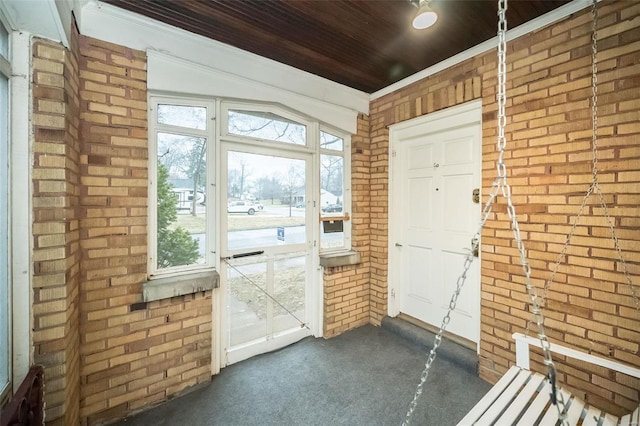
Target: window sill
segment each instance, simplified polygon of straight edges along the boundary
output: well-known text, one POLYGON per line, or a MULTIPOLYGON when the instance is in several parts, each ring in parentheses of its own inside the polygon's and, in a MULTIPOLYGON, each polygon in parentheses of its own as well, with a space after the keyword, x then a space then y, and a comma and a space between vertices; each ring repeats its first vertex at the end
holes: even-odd
POLYGON ((320 255, 320 265, 325 268, 329 268, 342 266, 355 265, 361 263, 361 256, 359 252, 352 250, 348 250, 350 251, 345 251, 320 255))
POLYGON ((208 271, 185 275, 162 278, 146 281, 143 285, 143 302, 148 302, 210 290, 219 287, 219 275, 217 271, 208 271))

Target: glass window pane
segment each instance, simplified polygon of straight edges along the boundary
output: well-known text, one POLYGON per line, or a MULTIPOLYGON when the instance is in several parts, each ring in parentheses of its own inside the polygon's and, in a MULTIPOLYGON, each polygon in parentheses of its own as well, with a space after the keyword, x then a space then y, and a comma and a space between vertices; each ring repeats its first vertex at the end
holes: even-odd
POLYGON ((206 130, 207 126, 206 120, 207 112, 205 107, 184 106, 176 105, 167 105, 159 104, 157 112, 157 121, 159 124, 163 124, 201 130, 206 130))
POLYGON ((157 269, 205 263, 206 237, 206 138, 165 133, 158 133, 158 165, 157 188, 158 205, 157 209, 157 269))
MULTIPOLYGON (((321 192, 320 197, 321 217, 335 217, 344 215, 344 200, 343 196, 344 192, 344 157, 336 155, 326 155, 324 154, 320 156, 320 182, 321 192)), ((322 221, 321 238, 321 248, 332 248, 344 246, 344 232, 333 222, 322 221)))
POLYGON ((8 60, 8 47, 9 43, 8 42, 9 36, 7 31, 1 23, 0 24, 0 53, 4 58, 8 60))
POLYGON ((306 126, 288 119, 269 112, 229 110, 228 115, 228 132, 231 134, 281 142, 299 145, 306 145, 306 126))
POLYGON ((343 138, 321 131, 320 134, 320 145, 321 149, 326 149, 338 151, 342 151, 343 149, 344 142, 343 138))
POLYGON ((274 285, 273 294, 278 304, 273 303, 274 319, 274 332, 279 332, 289 330, 300 326, 300 321, 304 321, 305 315, 306 262, 306 251, 276 255, 274 261, 274 285))
POLYGON ((304 160, 257 154, 229 151, 228 156, 227 197, 228 195, 227 216, 228 224, 227 247, 231 250, 276 246, 286 244, 299 244, 304 243, 306 236, 305 211, 306 191, 305 177, 306 173, 306 164, 304 160))
POLYGON ((228 296, 229 334, 230 346, 236 346, 263 337, 267 335, 267 307, 268 299, 265 293, 267 289, 267 267, 268 257, 265 255, 234 259, 228 269, 228 296))
POLYGON ((8 263, 9 255, 9 205, 8 201, 9 189, 9 167, 8 116, 8 80, 0 75, 0 393, 9 382, 9 364, 10 354, 9 349, 11 345, 9 325, 10 302, 9 297, 9 267, 8 263))

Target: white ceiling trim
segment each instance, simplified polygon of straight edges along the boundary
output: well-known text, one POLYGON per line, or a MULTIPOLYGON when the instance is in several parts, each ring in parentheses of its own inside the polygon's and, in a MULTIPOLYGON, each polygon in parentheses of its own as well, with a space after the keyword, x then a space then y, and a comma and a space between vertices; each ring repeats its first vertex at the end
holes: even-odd
MULTIPOLYGON (((493 49, 497 49, 498 41, 498 37, 493 38, 449 58, 437 64, 410 76, 371 94, 370 97, 371 101, 392 93, 444 70, 493 49)), ((592 2, 589 0, 575 0, 548 13, 515 28, 507 31, 507 41, 511 41, 525 35, 542 28, 567 17, 585 8, 591 6, 592 2)), ((497 19, 496 21, 496 32, 497 30, 497 19)))
POLYGON ((92 0, 83 6, 80 27, 81 34, 102 40, 144 51, 157 51, 203 65, 209 68, 274 87, 275 88, 367 114, 369 109, 369 94, 359 91, 312 74, 204 37, 98 1, 92 0))

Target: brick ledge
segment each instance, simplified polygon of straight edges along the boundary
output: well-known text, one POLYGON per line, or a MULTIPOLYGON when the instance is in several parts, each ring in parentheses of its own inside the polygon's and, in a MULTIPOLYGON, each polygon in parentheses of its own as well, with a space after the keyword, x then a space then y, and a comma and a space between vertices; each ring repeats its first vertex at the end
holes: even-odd
POLYGON ((320 255, 320 265, 323 267, 328 268, 351 265, 355 265, 361 262, 361 253, 350 249, 349 251, 344 251, 333 253, 320 255))
POLYGON ((169 298, 213 289, 219 287, 219 275, 217 271, 212 270, 210 271, 200 272, 187 275, 161 278, 150 280, 143 283, 143 301, 147 302, 169 298))

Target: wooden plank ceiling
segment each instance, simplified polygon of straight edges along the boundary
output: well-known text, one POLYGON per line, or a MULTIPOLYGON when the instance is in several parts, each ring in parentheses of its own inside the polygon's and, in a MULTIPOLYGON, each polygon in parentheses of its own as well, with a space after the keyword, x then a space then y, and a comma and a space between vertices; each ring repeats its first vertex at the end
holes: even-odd
MULTIPOLYGON (((438 13, 439 19, 433 27, 425 30, 413 30, 411 21, 417 9, 407 0, 128 0, 103 0, 108 3, 294 67, 365 92, 371 93, 461 52, 495 36, 497 29, 497 0, 433 0, 430 4, 438 13)), ((569 2, 568 0, 510 0, 507 13, 508 27, 513 28, 569 2)))

